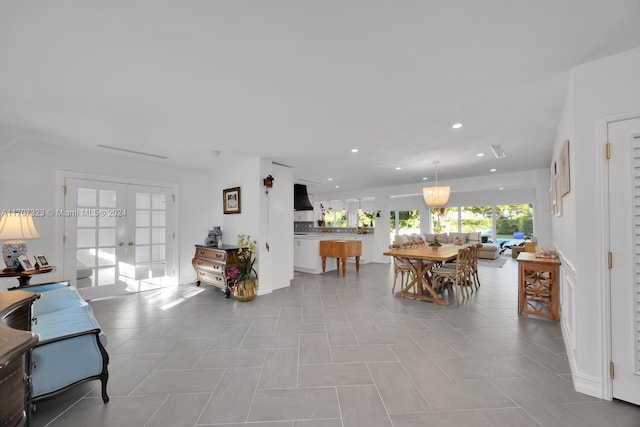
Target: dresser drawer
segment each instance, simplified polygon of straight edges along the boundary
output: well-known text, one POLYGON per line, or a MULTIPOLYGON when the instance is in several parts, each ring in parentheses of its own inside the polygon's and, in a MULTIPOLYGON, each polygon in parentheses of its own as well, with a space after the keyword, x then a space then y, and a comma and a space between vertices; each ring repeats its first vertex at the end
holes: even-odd
POLYGON ((217 274, 212 272, 201 270, 196 270, 197 278, 198 281, 203 281, 218 287, 222 288, 226 288, 226 282, 223 274, 217 274))
POLYGON ((224 274, 225 270, 225 264, 220 262, 212 261, 208 259, 194 258, 192 262, 193 267, 197 270, 202 270, 220 274, 224 274))
POLYGON ((196 250, 196 258, 204 258, 221 262, 225 262, 227 258, 227 252, 224 250, 212 248, 204 248, 198 247, 196 250))

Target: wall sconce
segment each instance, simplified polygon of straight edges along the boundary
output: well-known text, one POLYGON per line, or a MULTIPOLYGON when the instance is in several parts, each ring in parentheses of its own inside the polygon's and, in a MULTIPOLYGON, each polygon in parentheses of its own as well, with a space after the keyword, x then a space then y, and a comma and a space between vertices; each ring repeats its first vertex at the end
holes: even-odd
POLYGON ((376 213, 376 218, 380 218, 381 216, 381 212, 379 209, 376 213))
POLYGON ((266 188, 266 194, 270 193, 269 192, 269 189, 273 187, 273 183, 274 179, 272 175, 268 175, 267 177, 263 179, 263 183, 266 188))

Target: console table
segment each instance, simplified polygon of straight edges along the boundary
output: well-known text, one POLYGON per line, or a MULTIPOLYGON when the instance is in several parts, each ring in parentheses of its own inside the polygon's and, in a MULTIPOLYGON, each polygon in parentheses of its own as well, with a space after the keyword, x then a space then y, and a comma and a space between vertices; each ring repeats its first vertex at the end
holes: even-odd
POLYGON ((19 286, 28 286, 30 280, 33 275, 43 274, 55 271, 55 266, 51 266, 45 268, 29 270, 26 271, 22 270, 8 269, 0 270, 0 278, 11 277, 17 277, 19 282, 19 286))
POLYGON ((336 265, 338 270, 340 270, 340 264, 342 261, 342 275, 345 276, 346 272, 346 259, 349 257, 355 257, 356 263, 356 272, 359 272, 360 261, 360 257, 362 254, 362 241, 358 240, 320 240, 320 255, 322 258, 322 271, 325 272, 326 268, 326 257, 336 258, 336 265))
POLYGON ((228 245, 222 245, 219 247, 196 245, 195 257, 191 260, 197 276, 196 283, 197 287, 203 282, 217 287, 224 291, 228 298, 230 293, 226 278, 226 273, 228 269, 238 264, 236 255, 239 247, 228 245))
POLYGON ((41 296, 36 293, 18 290, 0 293, 0 395, 2 399, 0 406, 0 425, 9 427, 28 426, 31 412, 31 349, 38 341, 38 336, 31 332, 32 303, 41 296))
POLYGON ((559 271, 560 261, 556 258, 537 258, 533 252, 522 252, 517 256, 518 266, 518 314, 530 314, 549 318, 556 321, 560 319, 559 296, 559 271))

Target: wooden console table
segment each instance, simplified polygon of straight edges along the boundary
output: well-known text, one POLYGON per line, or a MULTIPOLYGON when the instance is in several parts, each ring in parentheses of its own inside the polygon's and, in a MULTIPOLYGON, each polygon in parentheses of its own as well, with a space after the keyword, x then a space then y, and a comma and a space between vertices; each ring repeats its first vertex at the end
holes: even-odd
POLYGON ((8 269, 0 270, 0 278, 11 277, 17 277, 19 282, 19 286, 28 286, 30 280, 33 275, 43 274, 55 271, 55 266, 52 266, 40 269, 36 269, 24 271, 24 270, 19 271, 14 269, 8 269))
POLYGON ((530 314, 549 318, 556 321, 560 319, 559 296, 559 271, 560 261, 556 258, 536 258, 535 253, 527 252, 522 252, 517 256, 518 266, 518 314, 530 314))
POLYGON ((325 272, 326 268, 326 257, 336 258, 337 269, 340 270, 340 264, 342 261, 342 275, 345 276, 346 272, 346 259, 349 257, 355 257, 356 261, 356 272, 359 272, 360 257, 362 254, 362 241, 358 240, 320 240, 320 255, 322 258, 322 271, 325 272))

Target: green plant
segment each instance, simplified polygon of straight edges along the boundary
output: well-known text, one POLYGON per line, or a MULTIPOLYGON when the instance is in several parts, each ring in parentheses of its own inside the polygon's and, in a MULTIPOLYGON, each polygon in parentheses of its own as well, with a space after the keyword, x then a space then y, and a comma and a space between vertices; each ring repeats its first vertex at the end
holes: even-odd
POLYGON ((254 266, 257 261, 257 257, 255 256, 257 247, 257 240, 251 240, 251 235, 238 235, 237 245, 240 247, 237 253, 238 261, 238 273, 235 281, 244 281, 257 278, 257 273, 254 266))

